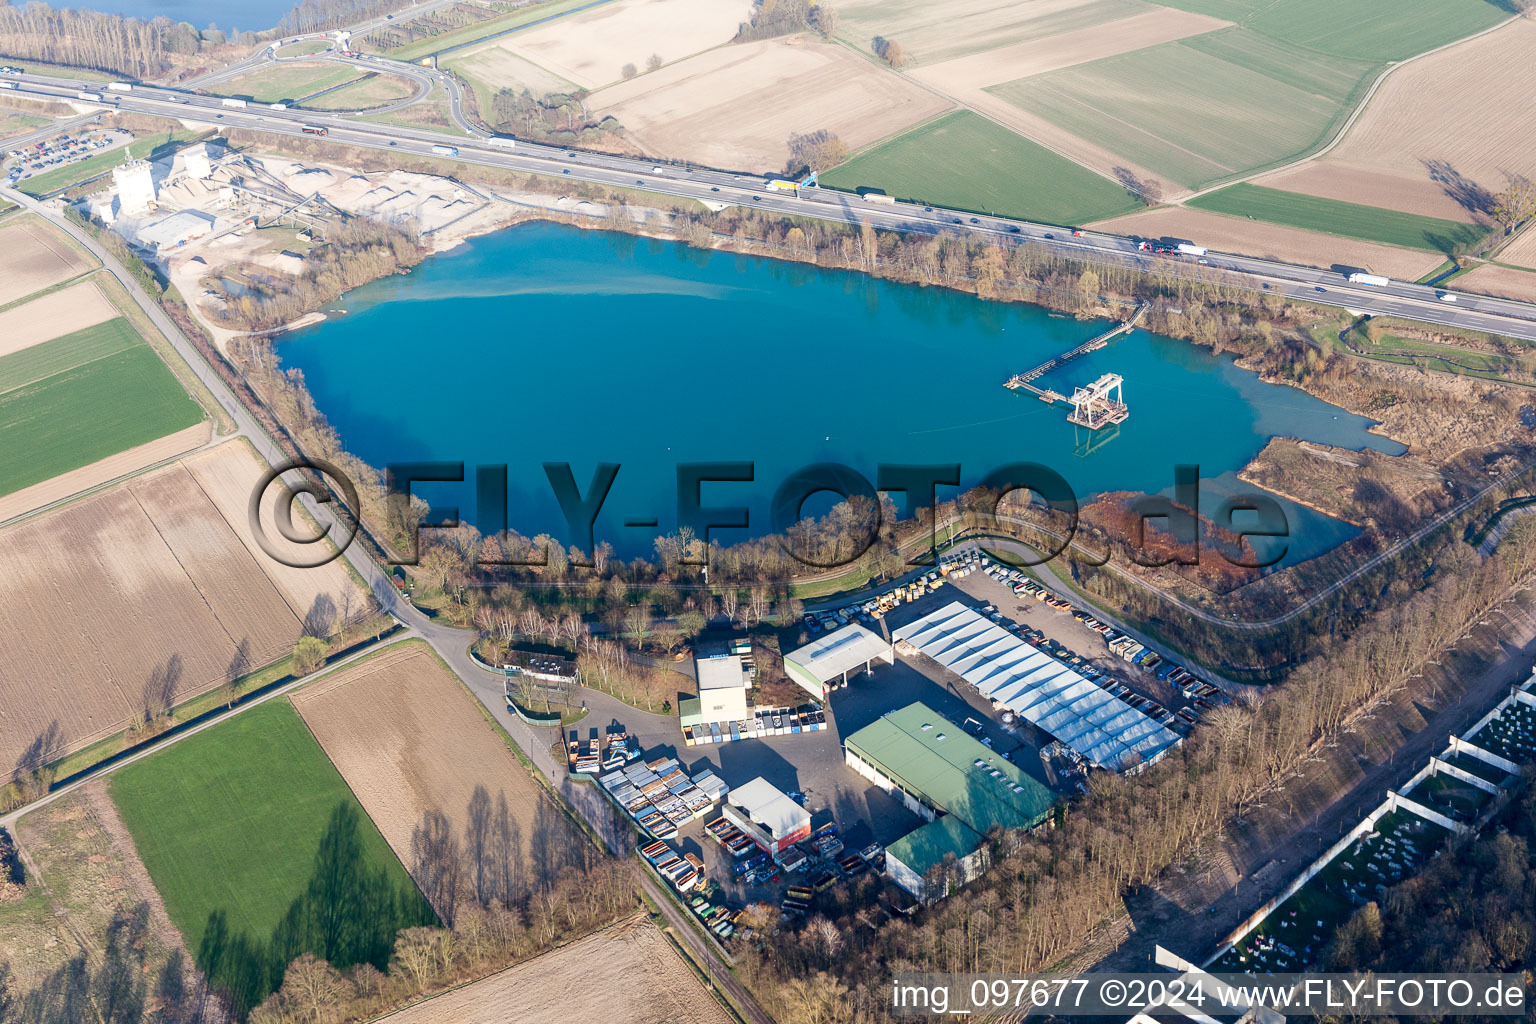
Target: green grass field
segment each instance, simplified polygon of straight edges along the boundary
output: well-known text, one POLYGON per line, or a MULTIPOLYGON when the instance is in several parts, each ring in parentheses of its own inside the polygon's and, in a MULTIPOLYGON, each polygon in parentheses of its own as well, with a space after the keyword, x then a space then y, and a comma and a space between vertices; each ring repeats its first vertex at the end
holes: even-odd
POLYGON ((155 352, 120 318, 0 358, 0 450, 10 454, 0 464, 0 494, 7 494, 188 427, 204 419, 204 411, 187 393, 155 352))
POLYGON ((1161 0, 1167 6, 1234 21, 1232 27, 994 86, 987 91, 1170 180, 1195 188, 1276 167, 1316 150, 1334 135, 1388 62, 1399 61, 1491 27, 1510 15, 1492 0, 1161 0))
POLYGON ((172 919, 194 952, 198 949, 209 914, 220 909, 228 915, 230 928, 264 942, 310 879, 320 838, 337 804, 350 803, 362 818, 361 840, 370 869, 383 869, 396 886, 411 886, 405 871, 289 702, 276 698, 122 769, 112 777, 111 794, 172 919))
POLYGON ((1098 142, 1132 162, 1191 188, 1280 164, 1321 144, 1329 137, 1377 68, 1375 64, 1325 57, 1261 37, 1244 28, 1232 28, 990 87, 988 91, 1081 137, 1098 142))
POLYGON ((362 110, 379 107, 414 95, 418 87, 409 79, 395 75, 374 75, 351 83, 305 103, 305 109, 328 110, 362 110))
POLYGON ((1112 217, 1134 210, 1138 205, 1123 188, 970 111, 959 111, 920 126, 860 154, 820 177, 825 185, 841 188, 875 187, 900 198, 955 208, 1069 225, 1112 217))
POLYGON ((1161 5, 1238 22, 1272 38, 1322 53, 1374 61, 1397 61, 1483 30, 1509 17, 1512 11, 1491 0, 1274 0, 1154 0, 1161 5))
POLYGON ((1419 249, 1448 252, 1457 245, 1475 241, 1488 232, 1474 224, 1404 213, 1391 210, 1240 183, 1189 201, 1187 205, 1201 209, 1347 237, 1419 249))
POLYGON ((207 91, 212 95, 238 97, 261 103, 297 100, 325 89, 335 87, 362 77, 363 72, 350 65, 322 62, 272 65, 211 86, 207 91))

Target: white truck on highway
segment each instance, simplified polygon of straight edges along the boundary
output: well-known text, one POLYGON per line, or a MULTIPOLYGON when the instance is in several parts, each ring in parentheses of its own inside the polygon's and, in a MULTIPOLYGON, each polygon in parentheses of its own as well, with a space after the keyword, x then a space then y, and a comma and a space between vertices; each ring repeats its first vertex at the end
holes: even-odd
POLYGON ((108 90, 116 92, 131 92, 133 87, 130 83, 119 82, 112 82, 107 85, 108 90))
POLYGON ((1201 257, 1205 256, 1208 251, 1206 247, 1189 244, 1181 243, 1176 246, 1177 252, 1186 255, 1201 257))
POLYGON ((0 88, 13 90, 18 88, 17 83, 8 81, 4 82, 0 82, 0 88))
POLYGON ((501 148, 514 148, 517 141, 513 138, 505 136, 492 136, 487 139, 489 145, 501 148))
POLYGON ((1358 272, 1348 274, 1347 279, 1349 283, 1362 285, 1377 286, 1386 286, 1391 283, 1389 278, 1383 276, 1358 272))
POLYGON ((269 109, 276 110, 285 110, 289 109, 289 104, 285 102, 276 102, 269 104, 269 109))
POLYGON ((103 97, 100 93, 81 91, 76 94, 78 99, 89 101, 101 101, 103 97))
POLYGON ((221 105, 228 108, 245 108, 247 105, 247 101, 243 99, 229 98, 222 98, 221 105))
POLYGON ((446 145, 436 144, 431 147, 431 151, 435 154, 445 156, 456 157, 459 152, 457 147, 446 145))

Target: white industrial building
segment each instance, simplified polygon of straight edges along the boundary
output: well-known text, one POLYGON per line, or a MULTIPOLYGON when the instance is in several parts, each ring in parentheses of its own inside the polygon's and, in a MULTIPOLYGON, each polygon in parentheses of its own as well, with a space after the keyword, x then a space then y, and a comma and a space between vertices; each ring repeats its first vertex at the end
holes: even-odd
POLYGON ((954 602, 896 630, 893 635, 973 685, 983 695, 1047 732, 1095 765, 1122 772, 1154 762, 1180 741, 1178 735, 1062 663, 961 602, 954 602))
POLYGON ((788 676, 818 700, 825 700, 831 688, 847 684, 849 672, 860 671, 871 672, 875 662, 894 663, 892 644, 859 624, 849 624, 785 655, 784 664, 788 676))
POLYGON ((182 150, 180 154, 183 160, 183 166, 187 175, 195 179, 207 179, 213 174, 213 162, 217 155, 211 146, 207 143, 198 143, 189 146, 182 150))
POLYGON ((707 723, 740 722, 749 719, 747 696, 749 677, 740 656, 723 654, 695 659, 695 666, 700 705, 699 711, 700 721, 707 723))
POLYGON ((115 189, 119 198, 118 207, 119 212, 139 212, 150 209, 156 199, 156 190, 151 163, 139 160, 114 168, 112 173, 115 189))
POLYGON ((729 799, 722 810, 724 817, 765 850, 776 855, 789 849, 795 843, 810 836, 811 816, 800 804, 760 777, 729 790, 729 799))
POLYGON ((184 210, 139 229, 136 236, 140 244, 158 251, 175 247, 208 234, 215 228, 216 220, 212 215, 196 210, 184 210))

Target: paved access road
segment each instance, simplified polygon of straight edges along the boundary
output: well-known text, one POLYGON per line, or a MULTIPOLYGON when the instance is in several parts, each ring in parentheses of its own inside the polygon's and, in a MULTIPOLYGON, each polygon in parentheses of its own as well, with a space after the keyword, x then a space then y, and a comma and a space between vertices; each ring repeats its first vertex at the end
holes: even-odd
MULTIPOLYGON (((1330 271, 1230 254, 1208 253, 1202 265, 1193 257, 1154 256, 1138 250, 1135 238, 905 203, 874 203, 848 194, 812 188, 786 192, 769 191, 760 177, 574 150, 496 137, 463 117, 457 83, 443 73, 377 57, 363 57, 360 64, 446 85, 455 121, 466 131, 462 141, 430 129, 364 122, 343 114, 263 107, 225 108, 219 99, 163 87, 135 85, 130 93, 102 93, 104 106, 176 118, 192 123, 285 135, 301 135, 305 125, 324 129, 329 139, 346 144, 419 156, 449 156, 466 165, 497 167, 692 199, 719 206, 738 205, 784 214, 906 232, 971 236, 1004 245, 1034 243, 1062 255, 1097 264, 1147 270, 1175 268, 1181 273, 1261 293, 1267 291, 1318 304, 1536 341, 1536 304, 1456 292, 1456 302, 1440 301, 1446 290, 1401 281, 1378 287, 1348 283, 1346 267, 1330 271), (433 149, 446 145, 457 152, 434 154, 433 149)), ((21 93, 82 104, 78 92, 96 93, 102 85, 35 75, 12 76, 21 93)))
MULTIPOLYGON (((381 567, 368 557, 360 545, 351 545, 342 555, 368 585, 381 608, 408 628, 400 637, 421 636, 490 710, 532 762, 618 857, 629 855, 635 834, 594 785, 573 782, 564 764, 551 757, 551 745, 557 737, 553 730, 534 730, 507 712, 498 677, 476 666, 467 653, 476 633, 434 621, 401 598, 381 567)), ((245 437, 271 466, 285 463, 287 458, 194 346, 139 284, 135 278, 86 231, 36 200, 10 188, 0 187, 0 195, 42 216, 84 246, 123 287, 236 423, 235 437, 245 437)), ((772 1024, 770 1019, 719 962, 719 958, 694 928, 677 926, 678 939, 688 945, 698 963, 709 964, 715 982, 729 990, 737 1005, 757 1024, 772 1024)), ((621 720, 645 715, 604 696, 594 712, 621 720)), ((322 528, 341 530, 327 505, 319 505, 306 495, 302 500, 322 528)), ((672 906, 648 885, 648 889, 676 926, 672 906)), ((14 810, 4 820, 9 823, 40 804, 36 803, 14 810)), ((189 735, 224 719, 220 718, 181 735, 189 735)), ((58 798, 58 793, 43 798, 43 802, 58 798)), ((161 748, 155 744, 144 755, 161 748)))

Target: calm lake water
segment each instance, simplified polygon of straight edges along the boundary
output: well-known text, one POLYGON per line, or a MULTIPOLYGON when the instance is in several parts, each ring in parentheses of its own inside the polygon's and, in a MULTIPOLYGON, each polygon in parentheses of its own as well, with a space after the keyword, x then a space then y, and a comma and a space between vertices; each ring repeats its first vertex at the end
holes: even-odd
POLYGON ((67 3, 62 0, 50 0, 50 6, 61 9, 67 7, 88 9, 147 20, 163 15, 176 22, 186 22, 201 30, 213 24, 226 31, 262 31, 273 28, 295 6, 295 0, 242 0, 238 3, 231 0, 89 0, 79 3, 67 3))
MULTIPOLYGON (((298 367, 347 448, 373 465, 418 460, 464 461, 470 482, 477 464, 509 464, 511 526, 525 534, 567 532, 540 463, 568 461, 583 494, 597 462, 621 464, 596 533, 628 557, 649 553, 654 529, 624 526, 625 519, 655 518, 664 533, 676 527, 676 463, 721 460, 755 462, 755 482, 705 484, 704 505, 750 507, 752 529, 718 531, 722 542, 768 532, 768 503, 776 487, 795 469, 821 460, 845 463, 874 481, 878 463, 961 463, 964 487, 1010 461, 1040 461, 1066 477, 1082 500, 1107 490, 1171 491, 1175 463, 1201 467, 1203 511, 1242 486, 1234 476, 1275 434, 1398 454, 1402 446, 1366 432, 1371 423, 1290 387, 1271 385, 1202 348, 1139 331, 1046 376, 1040 383, 1065 392, 1108 371, 1123 374, 1130 419, 1108 438, 1067 424, 1063 409, 1002 388, 1004 379, 1098 333, 1105 325, 1054 317, 1033 306, 987 302, 947 290, 886 283, 856 274, 557 225, 533 224, 482 237, 403 275, 375 282, 345 297, 346 314, 285 338, 279 349, 288 367, 298 367)), ((1353 527, 1283 500, 1293 531, 1286 564, 1314 556, 1355 534, 1353 527)), ((474 519, 473 483, 417 486, 417 493, 474 519)), ((826 511, 812 499, 806 513, 826 511)))

